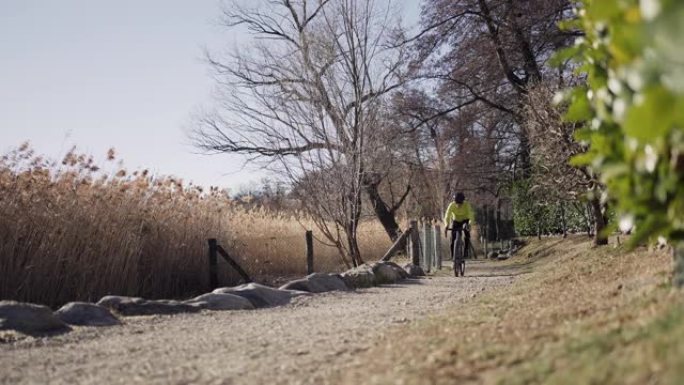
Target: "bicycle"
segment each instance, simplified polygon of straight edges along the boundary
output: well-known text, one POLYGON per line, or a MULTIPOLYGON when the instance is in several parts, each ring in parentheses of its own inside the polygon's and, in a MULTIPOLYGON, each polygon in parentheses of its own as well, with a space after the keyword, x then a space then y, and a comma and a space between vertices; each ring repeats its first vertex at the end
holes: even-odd
MULTIPOLYGON (((466 251, 464 247, 464 242, 462 234, 464 230, 468 230, 468 223, 459 223, 454 221, 451 228, 447 228, 447 230, 456 231, 456 238, 453 245, 452 254, 452 260, 455 277, 461 276, 465 276, 465 265, 466 251)), ((468 252, 474 250, 472 244, 469 244, 468 252)))

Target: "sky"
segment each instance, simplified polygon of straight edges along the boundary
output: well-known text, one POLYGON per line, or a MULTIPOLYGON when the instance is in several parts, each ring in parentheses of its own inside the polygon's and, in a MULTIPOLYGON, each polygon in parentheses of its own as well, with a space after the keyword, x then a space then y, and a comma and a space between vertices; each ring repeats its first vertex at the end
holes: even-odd
MULTIPOLYGON (((128 169, 148 169, 157 174, 174 175, 199 185, 227 187, 234 190, 258 181, 267 174, 234 155, 200 155, 189 141, 187 133, 192 124, 192 115, 204 107, 211 107, 214 82, 203 55, 205 49, 215 52, 233 47, 247 40, 247 36, 219 25, 221 0, 1 0, 0 5, 0 155, 28 140, 36 152, 59 160, 74 144, 80 152, 92 155, 103 164, 108 149, 113 147, 128 169)), ((413 23, 418 19, 419 0, 400 0, 406 22, 413 23)))

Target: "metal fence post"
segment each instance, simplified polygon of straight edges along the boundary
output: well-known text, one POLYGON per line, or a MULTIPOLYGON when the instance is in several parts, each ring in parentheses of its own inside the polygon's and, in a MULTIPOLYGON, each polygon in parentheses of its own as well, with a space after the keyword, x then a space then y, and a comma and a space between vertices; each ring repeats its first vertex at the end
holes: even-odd
POLYGON ((423 266, 426 272, 430 272, 432 263, 431 258, 432 255, 431 244, 432 237, 430 233, 430 226, 428 222, 424 222, 422 228, 423 226, 423 237, 422 241, 423 247, 423 266))
POLYGON ((420 235, 419 233, 418 222, 415 220, 410 221, 410 226, 412 230, 411 233, 411 250, 412 264, 418 266, 420 265, 420 235))
POLYGON ((442 260, 441 237, 441 229, 439 225, 435 225, 433 234, 434 238, 434 250, 435 267, 438 271, 442 268, 442 260))

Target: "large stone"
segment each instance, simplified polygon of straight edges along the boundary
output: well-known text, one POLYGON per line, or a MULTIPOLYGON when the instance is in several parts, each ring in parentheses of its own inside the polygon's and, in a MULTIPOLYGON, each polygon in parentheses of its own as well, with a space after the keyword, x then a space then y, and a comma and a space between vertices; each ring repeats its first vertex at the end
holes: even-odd
POLYGON ((292 290, 310 292, 314 292, 319 289, 315 284, 311 284, 306 277, 299 279, 293 280, 286 283, 279 287, 279 290, 292 290))
POLYGON ((79 302, 72 302, 63 306, 54 313, 59 319, 68 324, 83 326, 108 326, 119 325, 120 321, 105 307, 91 303, 79 302))
POLYGON ((221 293, 207 293, 184 302, 202 309, 213 310, 248 310, 255 309, 251 302, 247 299, 238 295, 221 293))
POLYGON ((371 287, 376 285, 376 278, 374 273, 372 267, 365 264, 349 270, 345 272, 340 275, 347 287, 355 289, 356 288, 364 288, 371 287))
POLYGON ((395 263, 390 261, 382 261, 378 263, 381 263, 387 265, 394 269, 397 274, 399 275, 400 279, 404 279, 409 278, 408 274, 402 267, 395 263))
POLYGON ((250 301, 254 307, 259 308, 285 305, 294 297, 302 295, 308 295, 311 294, 303 291, 287 290, 282 290, 273 288, 255 283, 248 283, 236 287, 220 288, 213 291, 213 293, 224 294, 231 294, 243 297, 250 301))
POLYGON ((399 273, 391 266, 384 263, 380 262, 372 265, 372 271, 375 276, 376 280, 376 284, 392 284, 396 282, 402 278, 399 273))
POLYGON ((199 307, 173 300, 147 300, 137 297, 115 296, 104 296, 97 304, 113 310, 123 315, 129 316, 140 315, 159 315, 197 312, 201 310, 199 307))
POLYGON ((282 290, 295 290, 313 293, 320 293, 332 291, 345 291, 349 289, 345 283, 340 277, 339 275, 333 274, 329 274, 313 273, 304 278, 289 282, 279 288, 282 290))
POLYGON ((18 331, 27 334, 35 334, 56 331, 68 330, 68 326, 53 314, 52 310, 47 306, 11 301, 0 301, 0 330, 5 330, 9 329, 18 331))
POLYGON ((404 269, 410 278, 422 277, 426 275, 423 269, 419 265, 415 265, 411 263, 404 265, 404 269))

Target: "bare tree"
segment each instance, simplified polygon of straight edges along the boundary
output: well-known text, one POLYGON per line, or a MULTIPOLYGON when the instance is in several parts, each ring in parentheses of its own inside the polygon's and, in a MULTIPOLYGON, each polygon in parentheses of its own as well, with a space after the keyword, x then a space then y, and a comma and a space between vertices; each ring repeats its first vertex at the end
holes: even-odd
POLYGON ((245 28, 254 38, 249 46, 235 50, 226 58, 208 55, 208 61, 215 70, 220 91, 217 110, 201 118, 194 133, 195 142, 200 148, 213 153, 238 153, 264 160, 292 181, 305 203, 305 207, 329 242, 338 247, 343 260, 355 265, 362 262, 357 240, 357 230, 362 210, 362 196, 365 176, 369 168, 367 155, 383 148, 377 129, 387 95, 403 83, 404 77, 401 70, 406 54, 404 49, 393 44, 391 40, 400 37, 395 29, 398 25, 389 0, 264 0, 251 7, 236 1, 224 10, 226 25, 232 28, 245 28))
POLYGON ((571 17, 572 2, 568 0, 533 0, 525 1, 503 0, 425 0, 423 9, 422 30, 409 41, 414 43, 417 53, 416 60, 420 68, 419 77, 435 84, 437 102, 432 104, 434 110, 421 116, 416 127, 420 127, 430 121, 447 116, 460 115, 466 110, 470 114, 487 120, 487 125, 495 131, 499 137, 507 136, 506 151, 513 151, 515 165, 518 176, 527 177, 531 166, 529 137, 524 123, 523 108, 528 89, 556 72, 547 63, 555 50, 570 43, 574 37, 571 33, 559 30, 557 23, 561 20, 571 17), (496 120, 497 128, 491 127, 496 120))
POLYGON ((586 166, 577 167, 570 164, 571 158, 586 151, 586 146, 575 139, 575 133, 578 127, 575 123, 563 121, 564 108, 553 105, 554 93, 560 91, 543 82, 529 90, 525 110, 526 124, 533 147, 532 157, 534 166, 532 177, 537 203, 561 202, 577 203, 581 197, 588 196, 594 227, 594 245, 605 245, 609 241, 603 232, 607 225, 607 203, 602 201, 601 196, 605 188, 599 181, 599 176, 586 166))

